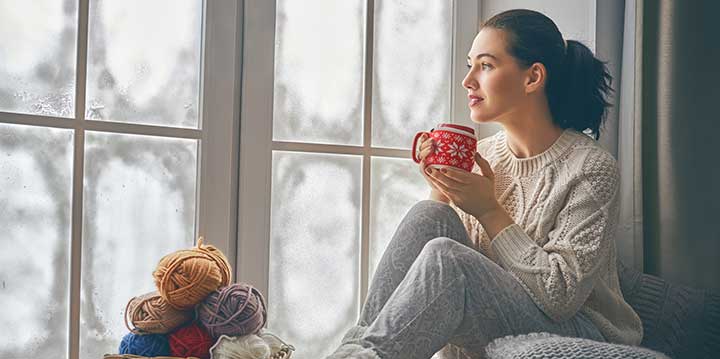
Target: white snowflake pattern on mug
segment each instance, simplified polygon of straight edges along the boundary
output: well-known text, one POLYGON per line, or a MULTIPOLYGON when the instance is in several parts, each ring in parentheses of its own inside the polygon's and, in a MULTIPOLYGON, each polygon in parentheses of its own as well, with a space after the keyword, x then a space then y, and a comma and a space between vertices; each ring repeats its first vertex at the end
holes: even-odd
POLYGON ((449 147, 448 152, 451 156, 455 156, 464 159, 467 154, 467 150, 464 144, 460 145, 459 146, 457 142, 453 142, 449 147))

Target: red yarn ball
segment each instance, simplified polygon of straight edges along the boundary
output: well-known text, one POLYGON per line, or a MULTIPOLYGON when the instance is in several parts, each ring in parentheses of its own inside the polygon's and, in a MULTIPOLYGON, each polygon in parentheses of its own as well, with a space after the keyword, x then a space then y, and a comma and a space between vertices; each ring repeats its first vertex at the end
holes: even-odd
POLYGON ((210 359, 210 348, 214 343, 212 339, 206 330, 195 323, 180 328, 168 336, 171 355, 177 357, 195 357, 203 359, 210 359))

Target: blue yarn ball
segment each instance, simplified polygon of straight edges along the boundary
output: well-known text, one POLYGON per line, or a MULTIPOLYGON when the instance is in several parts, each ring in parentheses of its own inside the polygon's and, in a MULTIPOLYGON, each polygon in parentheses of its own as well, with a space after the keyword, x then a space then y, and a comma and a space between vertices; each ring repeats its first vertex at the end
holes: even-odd
POLYGON ((129 354, 149 357, 164 356, 170 356, 170 349, 168 340, 165 334, 156 334, 140 335, 132 333, 129 333, 124 336, 120 344, 119 349, 119 354, 129 354))

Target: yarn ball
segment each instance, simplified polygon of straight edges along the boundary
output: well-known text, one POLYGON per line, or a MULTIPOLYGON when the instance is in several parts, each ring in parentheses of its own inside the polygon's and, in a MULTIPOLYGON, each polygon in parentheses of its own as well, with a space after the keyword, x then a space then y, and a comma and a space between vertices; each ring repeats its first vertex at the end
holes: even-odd
POLYGON ((233 337, 222 335, 214 345, 210 349, 212 359, 268 359, 272 353, 270 347, 262 338, 257 335, 252 334, 239 337, 233 337))
POLYGON ((280 358, 289 358, 295 349, 293 346, 287 344, 274 335, 268 332, 259 332, 261 333, 235 337, 221 335, 217 342, 210 348, 211 359, 259 359, 280 358))
POLYGON ((154 291, 131 299, 127 304, 124 318, 126 327, 133 333, 138 334, 164 334, 172 331, 183 324, 192 320, 194 316, 193 311, 181 311, 171 307, 167 301, 160 296, 158 292, 154 291))
POLYGON ((166 356, 170 355, 170 350, 168 341, 166 335, 158 334, 140 335, 132 333, 129 333, 124 336, 120 344, 119 349, 119 354, 131 354, 149 357, 162 356, 166 356))
POLYGON ((221 335, 236 336, 242 336, 256 333, 265 325, 267 317, 264 299, 261 293, 250 285, 242 283, 235 283, 212 292, 197 308, 198 319, 213 338, 218 339, 221 335))
POLYGON ((210 336, 205 329, 195 323, 179 328, 168 337, 171 355, 178 357, 196 357, 202 359, 210 359, 210 354, 209 349, 214 344, 214 340, 210 336))
POLYGON ((157 268, 153 273, 154 280, 160 294, 174 309, 185 310, 192 308, 200 302, 209 294, 218 288, 227 285, 231 281, 230 266, 226 258, 221 251, 210 245, 203 245, 201 236, 195 248, 173 252, 163 257, 158 264, 157 268))

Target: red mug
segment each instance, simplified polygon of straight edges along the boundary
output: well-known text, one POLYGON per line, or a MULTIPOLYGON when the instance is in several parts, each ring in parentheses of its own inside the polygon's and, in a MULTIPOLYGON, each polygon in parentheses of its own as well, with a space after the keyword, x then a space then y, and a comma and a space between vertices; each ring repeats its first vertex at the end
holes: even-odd
POLYGON ((416 163, 420 163, 420 159, 417 156, 417 143, 419 139, 423 134, 427 134, 434 139, 436 146, 435 151, 429 154, 424 160, 428 166, 436 168, 453 167, 469 171, 471 171, 474 165, 474 154, 476 151, 477 140, 475 136, 474 129, 466 126, 452 124, 442 123, 429 132, 418 132, 414 138, 412 148, 412 158, 416 163))

